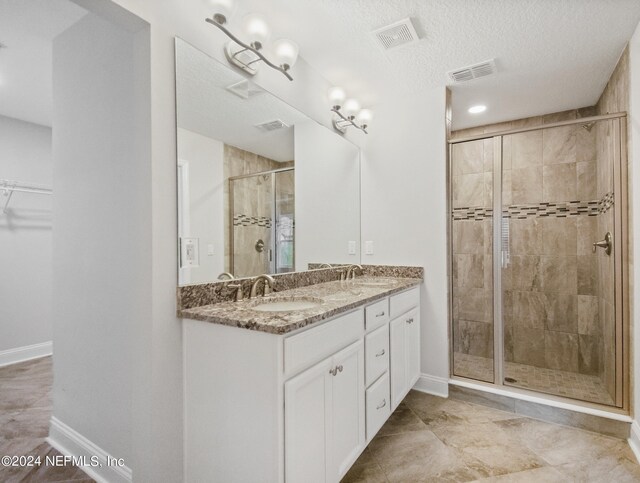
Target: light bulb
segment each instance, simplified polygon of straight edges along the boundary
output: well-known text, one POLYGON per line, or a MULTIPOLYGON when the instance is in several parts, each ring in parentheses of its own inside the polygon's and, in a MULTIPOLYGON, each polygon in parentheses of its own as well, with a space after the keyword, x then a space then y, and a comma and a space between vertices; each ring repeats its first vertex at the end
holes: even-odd
POLYGON ((358 101, 354 99, 350 99, 346 100, 343 107, 344 111, 345 116, 353 116, 359 111, 360 107, 360 105, 358 101))
POLYGON ((299 50, 298 45, 294 42, 290 40, 286 39, 280 39, 275 41, 273 45, 273 51, 275 56, 278 60, 278 64, 282 66, 287 66, 288 69, 293 66, 297 60, 299 50))
POLYGON ((244 17, 244 30, 248 38, 250 44, 256 48, 262 48, 268 40, 270 36, 270 30, 267 23, 262 16, 255 14, 250 14, 244 17))
POLYGON ((482 112, 486 111, 487 107, 484 105, 475 105, 477 106, 473 106, 468 109, 468 112, 474 114, 482 113, 482 112))
POLYGON ((328 91, 328 96, 332 106, 341 106, 344 101, 346 97, 345 91, 340 87, 333 87, 328 91))
POLYGON ((204 2, 210 9, 213 15, 215 21, 221 24, 228 22, 230 18, 233 14, 236 6, 234 0, 204 0, 204 2))
POLYGON ((373 117, 373 114, 371 110, 367 109, 363 109, 358 112, 357 118, 358 122, 362 125, 368 125, 371 121, 373 117))

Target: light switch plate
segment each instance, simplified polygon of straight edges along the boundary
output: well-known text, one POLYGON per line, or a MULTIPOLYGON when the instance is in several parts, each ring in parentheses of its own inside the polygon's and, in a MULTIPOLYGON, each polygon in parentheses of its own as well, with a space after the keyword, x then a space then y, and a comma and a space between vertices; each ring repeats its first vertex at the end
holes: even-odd
POLYGON ((348 254, 351 255, 355 255, 356 253, 356 242, 354 241, 349 241, 348 244, 348 254))
POLYGON ((365 241, 365 254, 368 255, 373 255, 374 251, 374 246, 373 241, 365 241))
POLYGON ((180 243, 181 253, 181 267, 195 267, 199 266, 199 238, 182 238, 180 243))

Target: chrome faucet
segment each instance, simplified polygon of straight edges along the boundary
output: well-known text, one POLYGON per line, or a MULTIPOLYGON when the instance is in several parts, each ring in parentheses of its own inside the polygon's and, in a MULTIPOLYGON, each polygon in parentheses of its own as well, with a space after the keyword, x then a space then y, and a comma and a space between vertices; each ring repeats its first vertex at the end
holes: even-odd
POLYGON ((225 278, 229 280, 232 280, 236 278, 229 272, 224 272, 220 274, 217 276, 218 280, 224 280, 225 278))
POLYGON ((363 272, 363 268, 361 265, 357 264, 352 264, 347 268, 346 273, 345 279, 347 280, 351 279, 355 279, 356 274, 356 270, 360 270, 360 274, 364 273, 363 272))
POLYGON ((268 295, 273 289, 275 282, 274 278, 267 274, 262 274, 253 279, 249 298, 253 298, 257 296, 257 290, 259 282, 262 280, 264 281, 263 295, 268 295))

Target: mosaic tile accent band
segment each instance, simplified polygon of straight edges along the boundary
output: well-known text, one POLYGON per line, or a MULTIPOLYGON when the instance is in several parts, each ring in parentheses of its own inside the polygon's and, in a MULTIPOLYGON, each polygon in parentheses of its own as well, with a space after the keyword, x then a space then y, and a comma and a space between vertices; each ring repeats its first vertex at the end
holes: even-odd
POLYGON ((255 225, 269 228, 272 226, 272 222, 271 218, 267 217, 263 217, 249 216, 241 214, 233 216, 233 226, 244 226, 255 225))
MULTIPOLYGON (((562 217, 583 215, 594 216, 605 213, 614 205, 614 197, 613 193, 609 192, 601 200, 587 201, 575 201, 551 203, 552 202, 543 202, 536 204, 511 205, 502 211, 503 218, 524 219, 534 217, 562 217)), ((473 220, 480 221, 488 218, 492 218, 494 209, 478 207, 453 208, 452 216, 453 220, 473 220)))

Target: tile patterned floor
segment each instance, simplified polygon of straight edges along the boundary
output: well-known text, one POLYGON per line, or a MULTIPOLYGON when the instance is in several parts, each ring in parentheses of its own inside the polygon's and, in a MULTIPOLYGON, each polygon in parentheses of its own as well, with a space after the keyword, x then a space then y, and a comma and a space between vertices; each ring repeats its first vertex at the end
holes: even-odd
POLYGON ((49 421, 52 409, 51 395, 52 377, 51 357, 48 357, 0 368, 0 455, 19 456, 33 455, 41 457, 43 464, 38 467, 5 467, 0 465, 0 482, 5 483, 32 482, 64 482, 85 483, 94 482, 83 471, 74 466, 48 466, 44 464, 46 456, 56 456, 61 454, 45 442, 49 429, 49 421))
MULTIPOLYGON (((507 362, 505 366, 505 376, 516 379, 517 383, 507 384, 516 387, 535 390, 549 394, 607 405, 614 405, 614 402, 601 381, 598 377, 557 370, 541 368, 517 363, 507 362)), ((460 353, 456 353, 454 359, 454 374, 461 376, 489 382, 493 382, 493 360, 486 358, 460 353)))
POLYGON ((447 482, 510 482, 551 483, 588 482, 627 483, 640 481, 640 468, 625 441, 582 430, 539 421, 514 414, 454 399, 446 399, 411 391, 366 449, 343 480, 343 483, 369 482, 374 483, 447 482))

